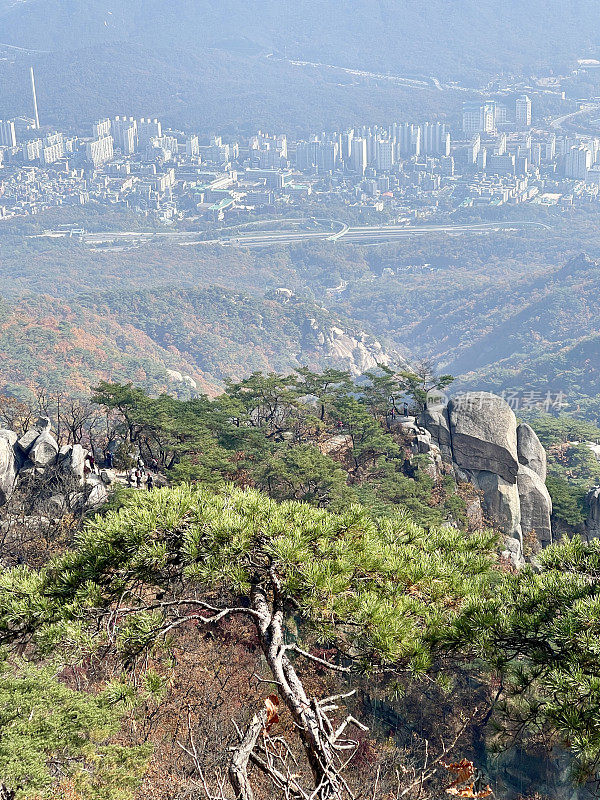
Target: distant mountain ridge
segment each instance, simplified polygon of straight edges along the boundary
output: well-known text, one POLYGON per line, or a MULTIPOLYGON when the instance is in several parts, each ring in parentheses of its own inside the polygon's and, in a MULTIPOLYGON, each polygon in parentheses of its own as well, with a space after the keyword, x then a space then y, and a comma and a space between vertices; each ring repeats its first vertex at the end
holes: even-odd
POLYGON ((118 41, 132 41, 156 48, 170 47, 196 54, 208 48, 235 49, 236 43, 245 42, 247 48, 335 64, 387 71, 398 70, 430 74, 438 71, 445 77, 465 77, 498 71, 527 70, 561 63, 585 55, 599 38, 600 21, 595 0, 529 0, 526 10, 518 0, 508 0, 500 6, 490 0, 431 0, 426 5, 418 0, 300 0, 296 1, 258 0, 250 4, 237 0, 172 0, 168 3, 157 0, 28 0, 18 3, 8 0, 0 1, 1 41, 20 47, 46 50, 77 49, 118 41))

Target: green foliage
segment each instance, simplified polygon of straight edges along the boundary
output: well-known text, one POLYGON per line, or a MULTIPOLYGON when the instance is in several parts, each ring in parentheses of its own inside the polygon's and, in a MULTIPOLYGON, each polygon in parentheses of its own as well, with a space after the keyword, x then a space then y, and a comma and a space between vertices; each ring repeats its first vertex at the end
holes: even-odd
POLYGON ((293 499, 336 510, 353 499, 353 493, 346 483, 347 477, 343 469, 330 457, 321 453, 319 449, 312 444, 302 444, 297 446, 279 449, 256 470, 256 487, 267 491, 271 497, 278 500, 293 499))
POLYGON ((562 414, 558 416, 538 413, 526 416, 527 421, 534 429, 542 444, 546 448, 563 443, 577 441, 600 441, 600 429, 592 423, 579 419, 568 414, 562 414))
POLYGON ((574 772, 579 779, 597 778, 600 770, 600 680, 597 667, 600 642, 600 542, 585 543, 576 538, 545 549, 539 556, 536 569, 526 568, 513 575, 505 575, 490 596, 468 599, 452 630, 457 642, 464 643, 470 636, 472 643, 472 653, 482 659, 495 673, 501 688, 496 714, 499 744, 524 733, 537 736, 542 732, 556 735, 574 756, 574 772))
POLYGON ((570 526, 577 527, 584 523, 587 516, 586 496, 590 488, 600 482, 600 463, 586 443, 600 441, 600 429, 595 425, 567 414, 554 417, 548 414, 536 414, 528 417, 528 421, 536 432, 547 451, 548 471, 547 486, 553 502, 553 516, 570 526))
POLYGON ((128 800, 134 796, 149 755, 148 749, 117 745, 113 740, 120 728, 121 714, 118 706, 111 702, 110 693, 96 696, 73 690, 57 679, 52 668, 36 668, 23 662, 13 668, 4 662, 0 675, 0 780, 10 791, 15 791, 17 800, 33 797, 42 798, 52 791, 62 779, 71 778, 81 798, 92 800, 128 800))
POLYGON ((572 526, 582 525, 587 516, 587 511, 584 500, 590 487, 585 483, 580 481, 566 480, 564 478, 550 475, 547 479, 546 484, 553 502, 553 516, 572 526))
POLYGON ((151 592, 167 591, 183 581, 184 590, 248 597, 251 587, 268 576, 270 564, 280 576, 286 609, 302 620, 305 631, 314 630, 323 641, 331 641, 366 668, 378 662, 389 663, 412 657, 421 665, 428 663, 423 635, 426 630, 445 627, 457 603, 469 593, 479 593, 495 559, 495 536, 485 533, 469 536, 450 528, 423 530, 404 513, 376 522, 359 505, 337 515, 296 502, 277 503, 258 492, 231 488, 216 494, 204 488, 184 486, 131 497, 120 510, 90 522, 77 539, 75 550, 51 564, 45 573, 43 594, 51 600, 52 614, 78 620, 90 606, 108 608, 117 598, 140 609, 129 615, 121 631, 122 644, 134 650, 154 644, 167 608, 139 604, 139 581, 151 592))
POLYGON ((440 498, 433 502, 433 482, 427 473, 428 458, 408 454, 403 441, 390 428, 390 396, 396 396, 405 382, 390 368, 383 366, 358 384, 352 383, 347 372, 331 369, 318 374, 307 368, 297 369, 297 376, 255 373, 239 382, 228 382, 226 391, 214 401, 202 396, 184 402, 165 395, 153 399, 129 385, 100 383, 92 399, 109 411, 119 411, 124 450, 140 450, 147 461, 155 459, 166 471, 172 484, 196 482, 216 488, 229 481, 262 489, 278 500, 293 499, 336 510, 357 498, 377 514, 391 514, 399 507, 408 508, 420 524, 439 524, 446 519, 465 522, 458 497, 444 505, 446 491, 442 486, 440 498))

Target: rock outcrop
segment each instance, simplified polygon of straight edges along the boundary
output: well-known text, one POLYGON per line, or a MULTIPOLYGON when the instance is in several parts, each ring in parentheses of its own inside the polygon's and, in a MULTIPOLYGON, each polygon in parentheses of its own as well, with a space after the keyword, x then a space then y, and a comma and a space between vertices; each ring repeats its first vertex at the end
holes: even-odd
POLYGON ((0 506, 6 504, 18 485, 19 481, 27 476, 43 479, 45 475, 52 476, 53 485, 57 483, 64 486, 65 494, 61 494, 62 489, 50 498, 49 505, 56 510, 67 507, 69 499, 77 498, 77 503, 83 508, 97 507, 107 500, 108 495, 103 480, 97 475, 86 475, 85 465, 88 453, 80 444, 64 446, 60 448, 56 438, 52 435, 50 419, 41 417, 31 429, 19 437, 14 432, 7 430, 0 430, 0 506))
POLYGON ((547 460, 546 453, 537 436, 531 427, 525 423, 521 423, 517 429, 517 450, 519 463, 534 471, 544 483, 547 476, 547 460))
MULTIPOLYGON (((536 434, 529 425, 518 425, 513 411, 502 398, 485 392, 472 392, 453 398, 445 408, 424 411, 417 424, 427 430, 448 469, 452 469, 458 482, 471 483, 479 492, 484 513, 491 523, 505 534, 506 553, 516 564, 523 561, 523 538, 535 537, 538 547, 545 547, 552 542, 551 519, 552 503, 545 485, 546 471, 546 454, 536 434)), ((598 506, 598 525, 600 530, 600 500, 598 506)))
POLYGON ((472 471, 484 471, 497 474, 510 484, 514 484, 519 468, 517 449, 517 428, 515 415, 507 403, 499 397, 485 392, 466 393, 448 403, 453 459, 462 469, 472 471))
POLYGON ((552 502, 544 481, 538 473, 525 465, 521 465, 517 477, 517 482, 521 514, 521 526, 524 538, 529 534, 535 537, 542 548, 552 543, 551 515, 552 507, 552 502))
POLYGON ((4 430, 0 430, 0 505, 4 504, 13 492, 17 477, 18 467, 19 462, 15 452, 15 447, 17 440, 17 436, 12 431, 4 430))
POLYGON ((586 502, 588 510, 588 514, 585 527, 588 540, 596 538, 600 538, 600 487, 595 487, 587 494, 586 502))
POLYGON ((35 440, 28 453, 28 459, 32 462, 34 466, 43 468, 56 463, 59 451, 59 446, 56 440, 52 435, 48 429, 41 432, 35 440))

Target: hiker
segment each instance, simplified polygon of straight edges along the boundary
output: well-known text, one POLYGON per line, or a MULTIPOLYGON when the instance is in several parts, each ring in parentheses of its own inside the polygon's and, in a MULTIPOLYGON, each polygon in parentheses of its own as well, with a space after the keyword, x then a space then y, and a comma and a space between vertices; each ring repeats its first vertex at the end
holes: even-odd
POLYGON ((147 484, 147 490, 150 491, 154 488, 154 483, 153 476, 149 473, 148 472, 146 484, 147 484))
POLYGON ((106 456, 106 465, 108 469, 112 469, 114 465, 114 457, 113 453, 109 451, 106 456))
POLYGON ((404 402, 403 407, 403 412, 405 417, 408 417, 409 413, 409 407, 407 402, 404 402))
POLYGON ((137 489, 141 489, 142 478, 142 474, 140 469, 139 468, 135 470, 136 485, 137 489))
POLYGON ((141 455, 139 455, 137 461, 137 467, 141 474, 143 475, 145 472, 145 465, 141 455))

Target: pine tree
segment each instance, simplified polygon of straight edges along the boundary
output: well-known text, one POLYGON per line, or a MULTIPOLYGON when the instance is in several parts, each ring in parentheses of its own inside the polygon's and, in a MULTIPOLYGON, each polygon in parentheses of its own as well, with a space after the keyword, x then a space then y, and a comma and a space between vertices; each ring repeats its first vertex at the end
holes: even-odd
MULTIPOLYGON (((99 637, 107 628, 102 618, 111 619, 110 629, 125 656, 153 648, 188 625, 211 626, 228 617, 240 617, 254 627, 274 684, 291 714, 314 780, 310 793, 321 800, 344 797, 342 758, 348 745, 347 727, 360 722, 349 716, 337 731, 328 718, 329 701, 308 696, 300 672, 304 661, 350 676, 353 671, 394 669, 400 662, 419 675, 430 665, 429 634, 449 626, 463 598, 483 593, 495 558, 493 534, 466 535, 451 528, 423 530, 402 513, 392 519, 374 521, 357 505, 338 515, 295 502, 276 503, 258 492, 230 488, 220 493, 185 486, 127 498, 123 507, 91 522, 78 537, 75 550, 55 561, 39 576, 26 601, 16 599, 5 575, 4 618, 12 621, 4 627, 4 638, 24 637, 43 621, 80 626, 99 637), (338 657, 323 658, 310 651, 313 643, 322 643, 338 657)), ((266 723, 265 709, 252 721, 232 762, 230 777, 238 797, 251 797, 245 766, 266 723)))

